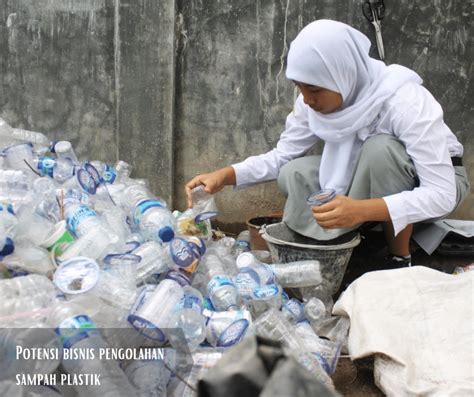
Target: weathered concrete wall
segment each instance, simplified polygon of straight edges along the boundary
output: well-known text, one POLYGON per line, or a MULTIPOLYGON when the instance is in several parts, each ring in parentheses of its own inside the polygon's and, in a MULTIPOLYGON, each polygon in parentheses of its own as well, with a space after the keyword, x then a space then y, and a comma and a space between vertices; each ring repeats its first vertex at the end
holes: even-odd
MULTIPOLYGON (((282 132, 286 115, 291 111, 295 94, 293 85, 285 79, 285 60, 289 44, 304 25, 317 18, 331 18, 348 23, 366 33, 375 44, 372 26, 362 17, 360 0, 220 0, 214 1, 192 0, 0 0, 0 115, 16 126, 46 132, 54 139, 65 138, 72 141, 80 155, 112 162, 119 158, 132 162, 136 177, 149 177, 154 191, 168 200, 174 199, 174 208, 185 208, 183 183, 196 174, 209 171, 271 149, 282 132)), ((446 121, 465 146, 465 162, 474 186, 474 145, 471 138, 473 125, 472 60, 472 11, 469 3, 452 0, 426 2, 422 0, 388 1, 383 32, 388 63, 400 63, 414 69, 422 75, 428 88, 443 105, 446 121)), ((283 200, 274 182, 235 193, 228 188, 218 195, 222 223, 240 223, 251 216, 267 214, 282 208, 283 200)), ((474 220, 473 194, 457 215, 474 220)), ((372 56, 377 57, 377 49, 373 45, 372 56)))
MULTIPOLYGON (((316 19, 329 18, 345 22, 364 32, 375 42, 373 30, 363 16, 361 10, 362 1, 332 0, 319 1, 259 0, 223 0, 215 2, 183 0, 179 10, 180 21, 178 34, 180 38, 177 75, 176 137, 178 146, 175 179, 178 203, 184 205, 181 185, 193 175, 242 160, 248 155, 261 153, 273 147, 283 129, 285 117, 293 109, 294 87, 284 76, 284 63, 289 44, 301 27, 316 19)), ((472 44, 469 39, 472 28, 472 17, 470 4, 453 0, 429 2, 418 0, 399 0, 388 2, 383 27, 387 63, 399 63, 414 69, 424 78, 426 87, 438 98, 444 108, 446 121, 465 146, 465 160, 474 187, 474 144, 467 138, 473 134, 472 97, 472 44)), ((274 182, 236 193, 228 189, 219 194, 218 200, 223 212, 222 220, 228 223, 239 222, 255 215, 263 215, 282 208, 283 199, 274 182)), ((457 215, 474 220, 474 198, 472 193, 457 215)), ((378 57, 375 43, 371 51, 372 56, 378 57)))

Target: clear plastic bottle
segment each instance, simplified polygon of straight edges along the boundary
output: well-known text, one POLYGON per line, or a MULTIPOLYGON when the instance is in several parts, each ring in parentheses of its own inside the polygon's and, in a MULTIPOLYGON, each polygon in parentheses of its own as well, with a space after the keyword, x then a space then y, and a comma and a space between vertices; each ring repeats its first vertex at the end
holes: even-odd
POLYGON ((304 313, 306 318, 311 324, 314 328, 321 321, 326 318, 327 314, 326 308, 324 304, 320 299, 313 297, 306 303, 304 309, 304 313))
POLYGON ((118 363, 114 360, 99 359, 99 349, 108 347, 101 335, 95 324, 87 314, 85 308, 71 302, 62 301, 56 306, 51 316, 51 326, 55 328, 55 331, 62 341, 64 350, 78 349, 86 354, 89 354, 88 359, 83 360, 65 356, 63 357, 62 366, 65 371, 70 374, 95 374, 100 375, 100 385, 93 384, 83 385, 77 388, 80 396, 86 396, 97 395, 110 397, 120 395, 134 396, 135 393, 125 374, 121 369, 118 363), (91 351, 94 351, 94 357, 89 356, 91 351))
POLYGON ((182 349, 194 351, 204 340, 206 336, 206 324, 204 316, 202 314, 202 308, 203 298, 199 291, 189 286, 183 287, 183 296, 175 308, 174 312, 171 316, 170 321, 170 342, 172 346, 178 349, 182 349))
POLYGON ((36 146, 46 147, 49 143, 49 141, 45 135, 41 133, 17 128, 12 128, 4 119, 0 118, 0 140, 1 144, 6 146, 21 142, 30 142, 36 146))
POLYGON ((164 344, 167 338, 167 330, 170 324, 170 317, 176 306, 183 296, 183 292, 182 288, 176 281, 169 279, 165 279, 159 283, 156 287, 149 285, 143 287, 135 303, 131 309, 128 318, 129 323, 141 333, 145 336, 164 344))
POLYGON ((31 181, 27 172, 19 170, 0 170, 0 202, 7 202, 19 205, 23 204, 31 200, 31 181))
POLYGON ((234 257, 238 257, 241 253, 250 251, 251 250, 250 243, 250 232, 247 230, 245 230, 240 233, 239 234, 235 240, 235 241, 233 249, 233 253, 234 257))
POLYGON ((305 318, 304 306, 298 299, 292 298, 285 302, 282 307, 281 310, 286 319, 290 322, 294 324, 304 320, 305 318))
POLYGON ((213 312, 206 309, 202 312, 207 319, 207 340, 213 347, 229 347, 238 343, 244 338, 249 330, 252 323, 252 318, 250 312, 247 310, 240 310, 221 312, 213 312))
POLYGON ((87 162, 92 165, 98 172, 103 183, 112 184, 114 183, 117 177, 117 170, 113 167, 108 164, 105 163, 100 161, 89 161, 91 162, 87 162))
POLYGON ((72 144, 68 141, 59 141, 54 144, 54 152, 55 152, 58 159, 71 161, 74 165, 79 163, 76 155, 73 149, 72 144))
POLYGON ((208 284, 208 295, 212 303, 216 310, 221 311, 233 310, 237 309, 237 305, 239 296, 238 291, 235 285, 230 277, 225 275, 217 275, 212 277, 208 284))
POLYGON ((45 323, 47 317, 51 306, 55 301, 56 297, 56 290, 54 285, 47 277, 40 275, 33 274, 9 279, 0 280, 0 327, 5 328, 11 327, 34 326, 38 327, 45 323))
POLYGON ((149 241, 142 244, 132 251, 133 254, 141 257, 141 261, 137 265, 137 284, 141 284, 150 277, 160 274, 171 269, 169 256, 167 250, 155 241, 149 241))
POLYGON ((174 237, 175 231, 175 219, 163 200, 153 197, 149 191, 144 187, 140 185, 133 185, 124 190, 124 195, 128 200, 131 210, 134 222, 139 228, 141 232, 148 240, 152 240, 160 242, 168 242, 174 237))
POLYGON ((13 207, 10 205, 0 204, 0 260, 4 257, 13 253, 14 249, 14 238, 16 234, 17 226, 18 221, 14 214, 13 207))
POLYGON ((62 183, 69 179, 73 177, 75 173, 75 167, 71 159, 56 159, 49 157, 45 156, 41 156, 33 160, 36 169, 40 172, 41 176, 47 176, 54 179, 60 183, 62 183))
POLYGON ((305 260, 307 261, 289 262, 291 263, 267 265, 273 270, 278 282, 284 287, 304 287, 317 285, 322 283, 322 278, 320 270, 320 265, 319 261, 313 260, 305 260))

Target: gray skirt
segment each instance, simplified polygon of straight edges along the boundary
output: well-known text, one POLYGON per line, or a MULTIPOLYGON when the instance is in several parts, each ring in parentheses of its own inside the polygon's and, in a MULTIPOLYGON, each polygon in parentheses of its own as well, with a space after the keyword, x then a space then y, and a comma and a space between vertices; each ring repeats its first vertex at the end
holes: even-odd
MULTIPOLYGON (((364 142, 348 188, 345 194, 355 199, 362 199, 379 198, 401 192, 413 190, 419 183, 414 165, 407 153, 403 144, 393 136, 385 134, 381 134, 370 138, 364 142)), ((278 179, 278 185, 287 199, 284 210, 283 221, 292 229, 305 236, 320 240, 331 240, 359 227, 343 229, 325 229, 317 224, 306 201, 306 197, 312 193, 321 189, 319 182, 319 166, 322 156, 305 156, 291 161, 281 168, 278 179)), ((454 167, 456 176, 457 200, 456 209, 467 195, 470 189, 465 167, 461 166, 454 167)))

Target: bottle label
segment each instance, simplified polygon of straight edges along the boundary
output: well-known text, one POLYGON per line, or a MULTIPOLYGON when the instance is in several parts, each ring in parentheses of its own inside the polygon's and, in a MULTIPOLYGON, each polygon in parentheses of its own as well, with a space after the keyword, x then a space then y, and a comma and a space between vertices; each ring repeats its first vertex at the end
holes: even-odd
POLYGON ((133 218, 136 225, 138 225, 144 213, 150 209, 151 208, 155 207, 166 208, 166 204, 160 201, 156 200, 148 199, 147 199, 140 201, 136 206, 133 214, 133 218))
POLYGON ((109 184, 113 184, 116 178, 117 174, 116 170, 114 168, 107 164, 104 172, 103 173, 102 178, 104 182, 109 184))
POLYGON ((189 293, 185 293, 183 297, 177 304, 175 310, 176 311, 178 311, 184 309, 191 309, 196 312, 201 313, 201 303, 199 297, 193 294, 189 293))
POLYGON ((256 288, 253 292, 252 296, 253 295, 254 299, 262 300, 269 299, 273 297, 278 296, 280 292, 278 286, 274 285, 266 285, 256 288))
POLYGON ((230 278, 226 276, 218 275, 213 277, 210 281, 208 285, 208 295, 211 296, 219 289, 227 285, 234 286, 235 288, 235 286, 230 278))
POLYGON ((259 278, 256 272, 252 269, 248 268, 244 273, 242 268, 241 271, 237 276, 235 280, 235 284, 238 289, 241 296, 245 298, 250 298, 253 292, 259 285, 259 278))
POLYGON ((67 218, 67 224, 68 228, 73 234, 77 236, 78 228, 81 222, 88 218, 97 217, 97 213, 85 205, 81 205, 71 214, 67 218))
POLYGON ((95 323, 86 315, 80 315, 76 316, 70 317, 60 323, 60 325, 55 329, 55 333, 59 336, 64 348, 70 348, 80 341, 92 337, 100 337, 100 334, 96 327, 95 323))
POLYGON ((245 319, 239 319, 233 323, 222 332, 217 341, 217 347, 226 347, 231 346, 239 342, 242 338, 247 330, 249 326, 249 321, 245 319))
POLYGON ((37 168, 42 176, 48 176, 52 178, 53 178, 54 171, 54 167, 56 163, 57 162, 53 159, 49 157, 43 156, 44 157, 39 157, 37 168))
POLYGON ((192 266, 198 259, 195 255, 190 244, 185 239, 177 237, 172 240, 169 247, 171 257, 174 263, 181 268, 185 269, 192 266))
POLYGON ((301 321, 305 318, 304 311, 304 307, 301 302, 295 299, 290 299, 283 305, 282 310, 287 311, 292 314, 292 315, 297 321, 301 321))

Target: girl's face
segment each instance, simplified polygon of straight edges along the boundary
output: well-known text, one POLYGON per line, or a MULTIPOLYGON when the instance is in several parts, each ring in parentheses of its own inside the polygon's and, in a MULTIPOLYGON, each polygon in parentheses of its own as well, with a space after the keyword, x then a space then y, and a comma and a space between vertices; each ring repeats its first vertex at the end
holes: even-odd
POLYGON ((300 90, 302 94, 304 99, 304 103, 306 104, 315 111, 324 114, 328 114, 337 111, 341 107, 343 102, 341 94, 327 89, 298 82, 295 81, 295 83, 300 90))

